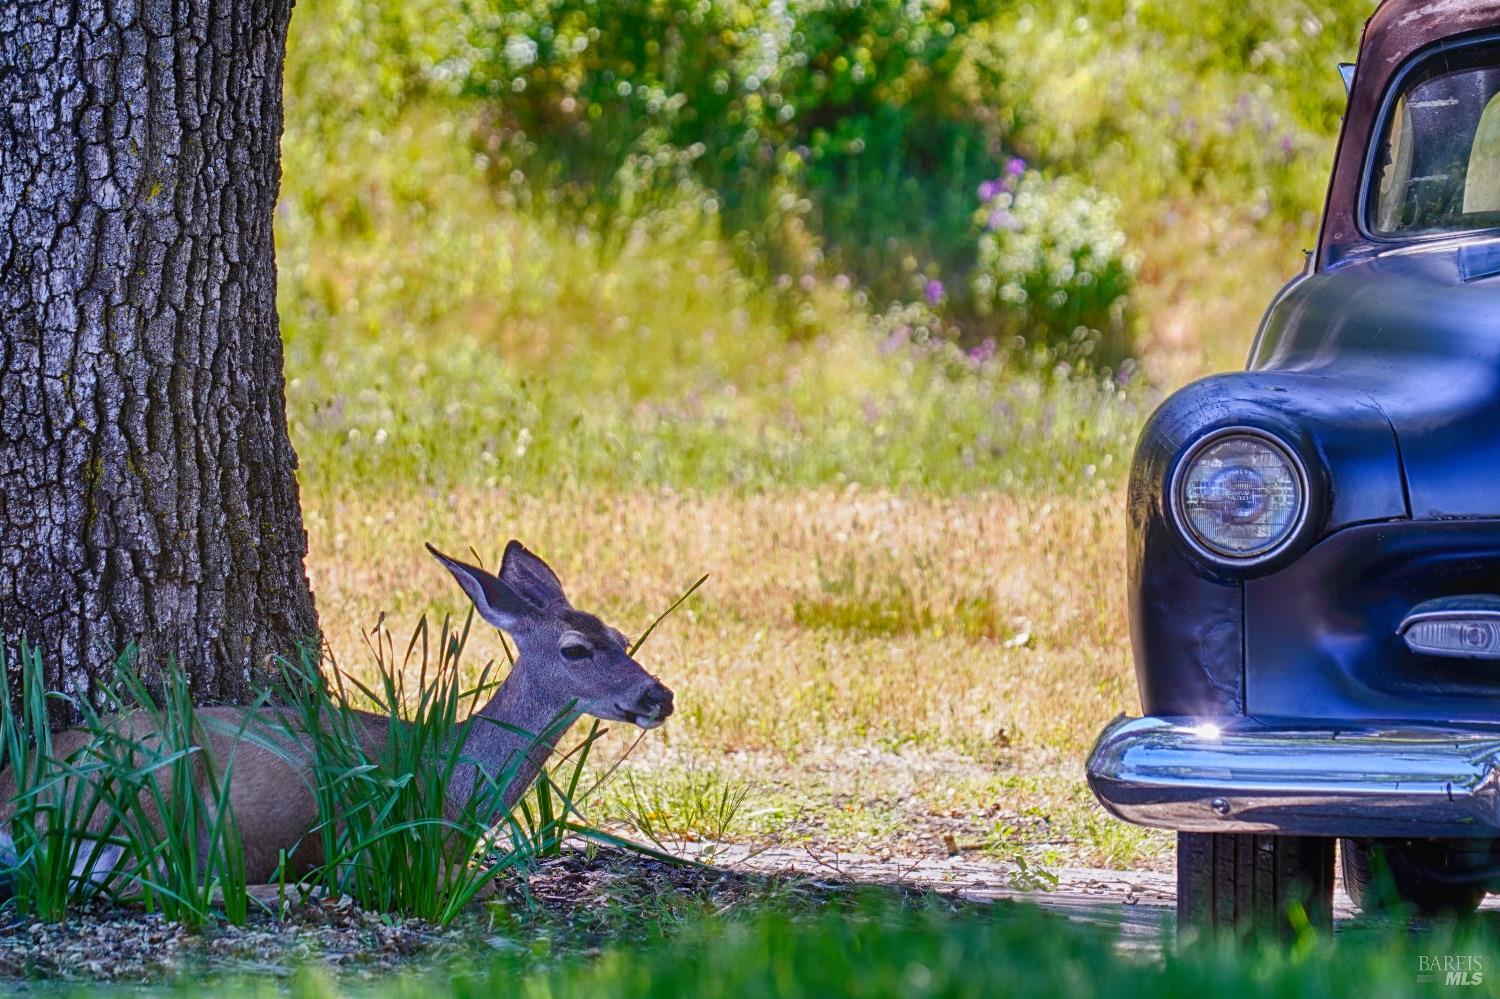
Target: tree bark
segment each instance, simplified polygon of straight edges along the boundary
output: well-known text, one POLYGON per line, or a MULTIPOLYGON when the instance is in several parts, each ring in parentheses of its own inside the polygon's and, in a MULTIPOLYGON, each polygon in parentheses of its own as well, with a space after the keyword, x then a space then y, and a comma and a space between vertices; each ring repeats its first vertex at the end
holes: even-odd
POLYGON ((49 679, 66 692, 95 695, 117 651, 138 642, 143 670, 175 658, 189 674, 198 701, 234 701, 250 695, 269 654, 288 652, 318 631, 303 562, 306 546, 286 418, 272 225, 280 174, 281 80, 291 0, 3 0, 0 4, 0 631, 13 669, 22 637, 43 651, 49 679))

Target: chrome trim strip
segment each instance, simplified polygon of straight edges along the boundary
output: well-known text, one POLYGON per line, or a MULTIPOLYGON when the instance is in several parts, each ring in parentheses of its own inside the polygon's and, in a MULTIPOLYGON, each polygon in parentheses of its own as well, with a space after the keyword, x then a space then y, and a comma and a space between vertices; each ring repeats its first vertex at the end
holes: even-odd
POLYGON ((1490 622, 1500 622, 1500 610, 1478 609, 1466 610, 1458 609, 1423 611, 1419 609, 1403 619, 1398 631, 1403 634, 1416 624, 1429 621, 1450 620, 1480 620, 1490 622))
POLYGON ((1500 729, 1261 722, 1252 718, 1194 719, 1120 716, 1102 732, 1087 762, 1088 783, 1105 808, 1124 820, 1147 826, 1197 832, 1267 832, 1300 835, 1466 837, 1500 835, 1500 729))

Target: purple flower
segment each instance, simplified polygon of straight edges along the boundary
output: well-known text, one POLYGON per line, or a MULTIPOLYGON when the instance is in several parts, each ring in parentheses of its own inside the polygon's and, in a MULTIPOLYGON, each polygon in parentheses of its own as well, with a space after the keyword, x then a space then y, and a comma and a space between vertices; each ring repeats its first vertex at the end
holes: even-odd
POLYGON ((1019 177, 1026 171, 1027 165, 1026 161, 1019 157, 1010 157, 1005 165, 1006 173, 1013 177, 1019 177))
POLYGON ((988 338, 973 347, 968 352, 968 356, 973 365, 978 366, 994 358, 997 352, 996 341, 992 338, 988 338))
POLYGON ((1020 222, 1008 211, 998 208, 989 215, 986 225, 989 231, 1005 230, 1012 231, 1020 229, 1020 222))
POLYGON ((926 284, 924 290, 925 297, 930 305, 936 305, 940 303, 944 296, 944 285, 939 279, 931 279, 926 284))
POLYGON ((991 201, 1006 189, 1005 181, 999 179, 985 181, 978 186, 978 198, 983 204, 991 201))
POLYGON ((894 328, 882 345, 881 349, 885 353, 892 353, 907 345, 910 340, 910 329, 903 324, 894 328))

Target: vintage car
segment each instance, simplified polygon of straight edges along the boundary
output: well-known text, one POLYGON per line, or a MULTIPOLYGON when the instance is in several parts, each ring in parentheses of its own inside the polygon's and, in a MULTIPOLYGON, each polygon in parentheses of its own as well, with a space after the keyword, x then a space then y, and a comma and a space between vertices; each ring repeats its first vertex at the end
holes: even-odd
POLYGON ((1500 880, 1500 0, 1385 0, 1367 23, 1356 65, 1316 249, 1265 313, 1245 371, 1208 377, 1173 394, 1148 421, 1135 454, 1128 495, 1130 618, 1143 718, 1119 718, 1101 734, 1086 766, 1091 787, 1107 809, 1126 821, 1178 831, 1178 917, 1218 926, 1282 918, 1298 904, 1315 925, 1329 921, 1336 850, 1349 894, 1365 910, 1397 900, 1419 910, 1472 910, 1500 880))

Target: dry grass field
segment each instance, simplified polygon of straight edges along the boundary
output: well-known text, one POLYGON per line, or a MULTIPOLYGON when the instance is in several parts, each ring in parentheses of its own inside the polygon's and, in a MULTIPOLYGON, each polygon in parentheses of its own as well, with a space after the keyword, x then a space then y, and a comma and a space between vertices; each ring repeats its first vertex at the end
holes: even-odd
MULTIPOLYGON (((463 615, 468 604, 422 547, 426 539, 455 552, 470 545, 491 565, 508 537, 517 536, 553 563, 576 603, 635 635, 704 572, 709 582, 653 635, 640 658, 678 694, 678 712, 667 726, 645 737, 599 802, 597 819, 648 816, 658 830, 689 838, 713 836, 920 855, 955 845, 1036 862, 1119 865, 1150 860, 1162 843, 1108 820, 1094 807, 1082 780, 1082 755, 1102 722, 1135 704, 1123 602, 1123 532, 1117 488, 1052 501, 998 494, 932 495, 825 489, 754 495, 657 492, 526 494, 498 491, 307 499, 311 574, 328 639, 341 666, 358 674, 369 659, 361 634, 385 614, 399 638, 421 616, 463 615), (745 797, 733 817, 716 815, 702 799, 725 793, 745 797)), ((480 625, 469 647, 472 667, 503 657, 497 632, 480 625)), ((616 757, 635 736, 615 731, 604 758, 616 757)))

